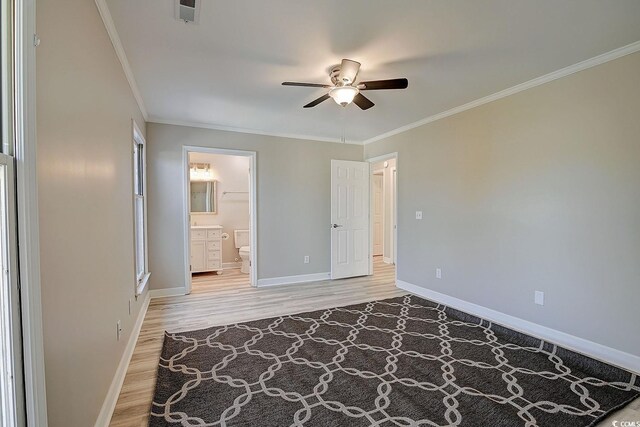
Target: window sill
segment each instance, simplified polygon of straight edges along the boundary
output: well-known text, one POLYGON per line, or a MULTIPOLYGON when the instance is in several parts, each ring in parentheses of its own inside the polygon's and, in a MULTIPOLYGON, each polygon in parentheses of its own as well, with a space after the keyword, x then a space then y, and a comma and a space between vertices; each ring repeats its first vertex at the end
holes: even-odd
POLYGON ((152 273, 148 272, 143 277, 139 282, 136 289, 136 297, 142 294, 149 280, 150 274, 152 273))

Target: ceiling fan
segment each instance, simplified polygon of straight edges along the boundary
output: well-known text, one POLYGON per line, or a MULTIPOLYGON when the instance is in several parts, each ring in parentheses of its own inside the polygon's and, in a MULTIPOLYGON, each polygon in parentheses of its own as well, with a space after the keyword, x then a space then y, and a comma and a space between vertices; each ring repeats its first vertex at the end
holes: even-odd
POLYGON ((305 105, 304 108, 311 108, 332 97, 336 103, 344 107, 353 102, 362 110, 366 110, 376 105, 361 93, 361 91, 371 90, 404 89, 408 87, 408 80, 404 78, 384 80, 368 81, 356 83, 356 79, 361 63, 347 59, 343 59, 340 65, 334 66, 330 71, 329 75, 333 85, 312 83, 284 82, 281 85, 290 86, 317 87, 329 89, 328 93, 305 105))

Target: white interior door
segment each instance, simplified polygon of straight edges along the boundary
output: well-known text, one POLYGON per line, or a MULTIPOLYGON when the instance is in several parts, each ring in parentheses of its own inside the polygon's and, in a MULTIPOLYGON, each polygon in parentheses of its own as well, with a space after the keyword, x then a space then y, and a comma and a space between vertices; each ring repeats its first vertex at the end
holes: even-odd
POLYGON ((369 171, 369 163, 351 161, 331 160, 331 275, 332 279, 369 275, 370 252, 369 229, 369 216, 370 212, 369 189, 370 178, 369 171))
POLYGON ((383 255, 384 247, 384 214, 383 182, 384 178, 382 174, 375 174, 372 176, 373 190, 373 213, 372 217, 373 223, 373 256, 383 255))

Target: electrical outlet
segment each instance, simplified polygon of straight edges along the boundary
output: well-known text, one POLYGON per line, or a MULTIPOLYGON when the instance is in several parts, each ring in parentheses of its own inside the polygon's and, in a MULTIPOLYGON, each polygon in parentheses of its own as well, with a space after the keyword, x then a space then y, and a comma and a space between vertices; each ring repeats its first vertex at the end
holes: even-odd
POLYGON ((544 292, 540 291, 535 291, 534 296, 534 300, 535 304, 543 306, 544 304, 544 292))
POLYGON ((415 216, 417 220, 421 220, 423 218, 423 214, 422 211, 416 211, 416 212, 415 216))
POLYGON ((442 277, 442 272, 441 268, 436 268, 435 274, 437 279, 441 279, 442 277))
POLYGON ((305 264, 309 264, 310 260, 310 258, 307 254, 307 256, 304 256, 304 262, 305 264))
POLYGON ((122 331, 121 322, 119 319, 117 322, 117 339, 119 342, 121 334, 122 331))

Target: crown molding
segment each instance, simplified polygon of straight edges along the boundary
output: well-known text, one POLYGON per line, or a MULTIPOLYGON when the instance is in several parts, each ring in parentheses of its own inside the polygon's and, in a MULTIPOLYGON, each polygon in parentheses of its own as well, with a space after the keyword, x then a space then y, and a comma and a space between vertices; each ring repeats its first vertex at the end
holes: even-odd
POLYGON ((362 145, 361 141, 343 141, 338 138, 330 138, 307 135, 283 133, 262 131, 254 129, 233 127, 221 125, 205 123, 166 119, 155 116, 150 116, 148 120, 149 123, 154 123, 190 127, 217 130, 231 132, 269 136, 274 137, 295 139, 316 141, 357 145, 362 145))
POLYGON ((148 121, 148 114, 143 99, 139 90, 122 44, 118 34, 110 12, 105 0, 95 0, 98 10, 118 58, 121 64, 127 80, 129 84, 134 97, 141 112, 145 120, 148 121))
POLYGON ((420 126, 437 121, 480 106, 515 94, 535 87, 608 62, 636 52, 640 51, 640 40, 630 44, 580 62, 528 81, 448 110, 425 118, 381 134, 366 140, 362 143, 366 145, 399 134, 420 126))
POLYGON ((636 52, 640 51, 640 41, 635 42, 544 75, 495 93, 397 128, 362 141, 343 141, 338 138, 330 138, 314 136, 263 131, 255 129, 242 128, 213 124, 166 119, 147 115, 147 111, 108 7, 105 0, 95 0, 98 9, 117 56, 120 61, 134 97, 146 122, 210 129, 233 132, 297 139, 360 145, 366 145, 457 114, 515 94, 535 87, 608 62, 636 52))

